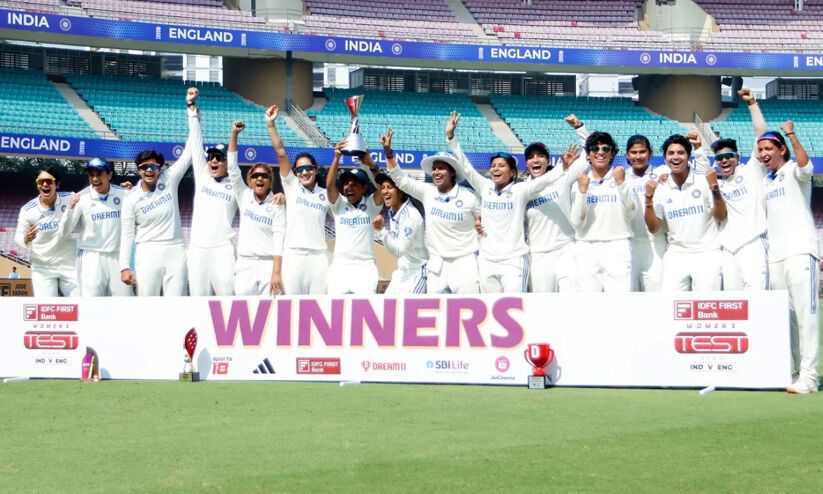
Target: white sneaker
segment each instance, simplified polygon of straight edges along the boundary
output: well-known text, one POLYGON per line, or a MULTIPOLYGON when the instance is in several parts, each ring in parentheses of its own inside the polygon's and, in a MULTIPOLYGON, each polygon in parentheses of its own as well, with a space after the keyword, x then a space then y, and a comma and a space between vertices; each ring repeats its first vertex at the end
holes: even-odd
POLYGON ((804 379, 799 379, 788 388, 787 387, 787 392, 793 394, 808 394, 813 393, 818 391, 818 384, 815 380, 807 378, 802 378, 804 379))

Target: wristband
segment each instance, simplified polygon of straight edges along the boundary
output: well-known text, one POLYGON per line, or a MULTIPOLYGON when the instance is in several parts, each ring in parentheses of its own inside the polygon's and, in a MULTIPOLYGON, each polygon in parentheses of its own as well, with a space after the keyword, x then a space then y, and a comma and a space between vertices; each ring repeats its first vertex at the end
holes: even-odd
POLYGON ((719 187, 716 183, 715 185, 710 186, 710 191, 714 194, 719 193, 719 187))
POLYGON ((187 103, 187 107, 192 107, 197 105, 194 103, 187 103))
POLYGON ((578 125, 573 127, 575 130, 580 128, 583 127, 584 124, 582 122, 578 125))
POLYGON ((645 204, 645 207, 649 208, 653 208, 654 206, 652 202, 648 202, 648 200, 645 204))
POLYGON ((789 133, 785 133, 786 136, 793 135, 795 135, 795 132, 791 132, 789 133))
POLYGON ((651 200, 653 199, 653 195, 649 195, 647 194, 646 193, 645 198, 651 200))
POLYGON ((394 157, 393 151, 390 149, 386 150, 384 147, 385 158, 388 159, 393 159, 394 157))

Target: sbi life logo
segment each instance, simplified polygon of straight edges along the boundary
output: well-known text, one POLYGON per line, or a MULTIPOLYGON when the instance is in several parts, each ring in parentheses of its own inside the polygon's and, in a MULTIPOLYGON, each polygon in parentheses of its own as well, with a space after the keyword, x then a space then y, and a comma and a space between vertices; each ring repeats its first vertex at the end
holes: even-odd
POLYGON ((470 365, 468 362, 461 360, 430 360, 426 362, 427 369, 441 370, 464 371, 468 370, 470 365))

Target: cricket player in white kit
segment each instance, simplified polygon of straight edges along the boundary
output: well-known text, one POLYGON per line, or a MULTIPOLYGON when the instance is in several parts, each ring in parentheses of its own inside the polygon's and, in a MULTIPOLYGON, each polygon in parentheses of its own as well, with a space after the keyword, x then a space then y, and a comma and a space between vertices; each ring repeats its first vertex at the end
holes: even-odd
MULTIPOLYGON (((282 279, 284 293, 288 295, 325 294, 329 259, 325 237, 325 221, 329 206, 326 189, 317 185, 317 162, 310 153, 299 153, 293 170, 286 155, 278 155, 280 176, 286 197, 286 234, 284 244, 282 279)), ((282 145, 273 120, 268 124, 270 117, 276 118, 277 110, 275 106, 267 110, 267 122, 270 138, 275 149, 282 145)))
POLYGON ((577 174, 577 186, 572 187, 571 223, 576 227, 577 288, 583 292, 627 292, 631 290, 631 238, 630 223, 637 210, 629 185, 625 180, 626 173, 625 168, 611 166, 618 149, 610 134, 603 132, 594 132, 586 138, 585 149, 591 166, 588 172, 577 174))
MULTIPOLYGON (((768 290, 768 244, 766 236, 767 227, 764 189, 765 168, 757 159, 757 142, 747 163, 741 165, 736 142, 731 139, 719 139, 711 145, 715 155, 715 168, 721 176, 719 187, 727 207, 727 219, 719 226, 719 240, 723 250, 722 258, 723 290, 768 290)), ((743 100, 748 103, 756 135, 761 135, 766 132, 766 123, 750 89, 743 89, 738 92, 743 100)), ((701 173, 701 163, 707 165, 707 162, 696 161, 696 172, 701 173)))
POLYGON ((128 190, 112 183, 113 165, 97 158, 89 161, 86 166, 89 177, 90 185, 79 193, 72 195, 63 221, 60 226, 61 235, 69 236, 79 227, 77 243, 79 258, 77 267, 82 296, 133 296, 133 288, 121 282, 119 259, 121 220, 121 208, 128 190))
POLYGON ((76 296, 80 294, 76 273, 76 241, 70 236, 60 235, 60 226, 69 203, 71 194, 67 192, 59 192, 60 174, 58 168, 49 166, 40 169, 35 181, 40 195, 27 203, 20 209, 15 235, 15 243, 22 249, 31 249, 32 285, 35 297, 59 296, 76 296))
POLYGON ((779 132, 767 132, 759 136, 757 143, 759 159, 770 171, 765 179, 765 194, 769 247, 769 276, 771 290, 788 290, 790 303, 790 324, 794 382, 786 389, 789 393, 806 394, 818 391, 819 337, 820 331, 817 313, 820 259, 818 237, 810 207, 813 170, 809 157, 796 135, 793 121, 787 121, 780 128, 790 140, 797 159, 792 161, 784 138, 779 132))
POLYGON ((477 255, 479 244, 475 223, 479 216, 481 200, 475 193, 457 184, 462 178, 460 163, 449 153, 439 153, 421 160, 421 168, 432 176, 433 184, 428 184, 412 179, 400 169, 395 158, 387 159, 387 167, 391 178, 400 189, 422 202, 426 215, 426 244, 429 254, 427 266, 427 293, 479 293, 479 279, 477 255))
MULTIPOLYGON (((346 140, 335 145, 335 155, 330 167, 326 183, 330 208, 335 220, 335 243, 332 263, 329 268, 327 282, 327 294, 338 295, 350 293, 358 295, 370 295, 376 292, 378 277, 374 247, 374 230, 371 222, 379 215, 384 203, 382 194, 368 193, 371 188, 371 178, 363 169, 345 170, 339 177, 340 189, 338 189, 338 167, 346 140)), ((368 153, 360 156, 361 161, 368 163, 368 153)))
POLYGON ((140 153, 135 161, 142 180, 126 195, 121 212, 121 237, 119 257, 122 281, 128 285, 137 285, 137 295, 142 296, 157 296, 161 294, 169 296, 182 296, 186 294, 186 250, 184 246, 179 207, 178 186, 190 165, 192 154, 202 152, 199 111, 194 103, 199 91, 195 88, 189 88, 187 96, 189 135, 184 151, 175 163, 166 170, 161 169, 165 162, 163 155, 151 150, 140 153), (136 243, 134 273, 130 270, 132 243, 136 243))
MULTIPOLYGON (((274 196, 272 192, 273 176, 271 167, 262 163, 258 163, 251 167, 247 174, 248 187, 243 181, 238 164, 238 135, 246 127, 241 120, 233 123, 228 150, 228 172, 240 211, 240 223, 237 246, 238 257, 235 266, 235 284, 234 291, 236 295, 266 295, 283 293, 281 278, 283 247, 286 225, 285 206, 274 203, 274 196)), ((275 150, 278 156, 286 155, 282 144, 275 150)))
MULTIPOLYGON (((632 291, 641 291, 645 292, 660 291, 662 281, 663 259, 667 246, 666 234, 663 229, 653 234, 647 228, 643 214, 636 214, 630 225, 632 233, 632 291)), ((634 135, 627 140, 626 157, 630 165, 630 170, 627 174, 627 180, 638 209, 642 208, 646 189, 646 183, 650 180, 658 180, 661 175, 670 173, 668 167, 663 165, 653 169, 649 164, 652 153, 651 144, 646 136, 634 135)))
MULTIPOLYGON (((393 180, 388 175, 381 173, 374 177, 388 209, 389 224, 384 228, 382 216, 377 216, 373 222, 378 238, 389 252, 397 258, 398 266, 391 276, 391 280, 385 291, 385 295, 415 294, 426 293, 427 285, 426 264, 428 260, 428 251, 425 245, 425 231, 423 217, 407 195, 397 187, 393 180)), ((388 129, 387 134, 381 137, 381 142, 386 158, 396 161, 391 146, 392 129, 388 129)))
POLYGON ((721 289, 721 265, 717 223, 726 219, 726 208, 717 183, 717 173, 709 168, 705 176, 696 174, 689 166, 692 145, 686 137, 674 134, 663 143, 663 152, 671 174, 666 183, 658 185, 658 181, 650 180, 646 183, 645 206, 645 221, 650 232, 655 233, 663 229, 668 232, 669 244, 664 257, 662 291, 716 291, 721 289))
POLYGON ((480 242, 479 271, 481 293, 515 293, 528 291, 528 246, 525 240, 524 222, 527 202, 538 197, 543 190, 564 177, 564 171, 579 155, 579 150, 574 146, 570 147, 564 158, 564 167, 555 169, 533 180, 517 183, 517 170, 515 158, 507 153, 499 153, 492 157, 489 170, 491 179, 486 179, 477 172, 463 152, 454 133, 461 115, 452 111, 446 127, 447 139, 452 152, 459 162, 462 172, 472 187, 480 194, 483 231, 480 242))

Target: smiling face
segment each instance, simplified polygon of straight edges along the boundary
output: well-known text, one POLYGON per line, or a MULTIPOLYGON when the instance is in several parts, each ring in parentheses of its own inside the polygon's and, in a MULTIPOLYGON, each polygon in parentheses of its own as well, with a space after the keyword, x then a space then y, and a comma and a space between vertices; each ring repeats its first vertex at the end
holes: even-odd
POLYGON ((785 163, 784 154, 786 150, 786 147, 771 139, 762 139, 757 142, 758 150, 758 155, 760 160, 770 171, 775 172, 779 170, 785 163))
POLYGON ((342 190, 343 194, 347 199, 350 204, 354 205, 359 203, 362 199, 367 190, 367 186, 363 184, 354 177, 349 176, 344 180, 342 190))
POLYGON ((40 199, 42 203, 50 206, 54 204, 57 196, 57 191, 59 187, 59 182, 55 181, 54 177, 46 171, 41 171, 36 178, 36 184, 40 195, 40 199))
POLYGON ((448 163, 441 161, 435 161, 432 166, 432 179, 434 184, 442 194, 443 193, 447 192, 454 187, 456 174, 448 163))
POLYGON ((526 158, 528 172, 529 172, 532 178, 536 178, 545 174, 548 169, 549 161, 548 156, 544 153, 538 150, 532 150, 526 158))
POLYGON ((88 169, 89 182, 92 188, 99 194, 104 195, 108 193, 110 188, 110 183, 113 173, 104 170, 91 168, 93 169, 88 169))
POLYGON ((299 158, 295 164, 295 172, 302 186, 309 190, 313 190, 316 184, 317 171, 317 167, 313 165, 310 159, 306 156, 299 158))
POLYGON ((615 154, 613 148, 609 144, 598 142, 592 145, 589 151, 588 156, 589 161, 594 168, 602 174, 605 174, 610 167, 615 154))
POLYGON ((731 176, 734 172, 739 162, 739 157, 735 151, 728 147, 724 147, 717 150, 715 154, 715 164, 721 171, 723 177, 731 176))
POLYGON ((666 148, 665 159, 666 163, 671 170, 672 174, 680 176, 684 176, 688 173, 689 155, 684 146, 677 143, 672 143, 666 148))
POLYGON ((383 196, 385 205, 395 211, 400 207, 405 200, 404 194, 390 181, 386 180, 380 185, 381 191, 381 195, 383 196))
POLYGON ((264 200, 268 196, 272 183, 272 176, 269 167, 264 165, 256 165, 249 171, 248 180, 249 187, 251 187, 257 200, 260 201, 264 200))
POLYGON ((217 153, 209 154, 209 159, 207 163, 210 176, 215 179, 222 179, 228 175, 227 170, 227 162, 225 156, 217 153))
POLYGON ((153 189, 157 185, 160 174, 160 166, 155 160, 149 160, 138 164, 138 172, 142 181, 144 190, 148 191, 153 189))
POLYGON ((515 172, 509 165, 505 158, 501 157, 497 157, 492 160, 489 171, 491 179, 497 189, 501 189, 512 182, 515 172))
POLYGON ((651 155, 651 151, 643 144, 638 143, 632 145, 627 152, 627 158, 631 166, 634 173, 639 176, 643 175, 648 167, 651 155))

